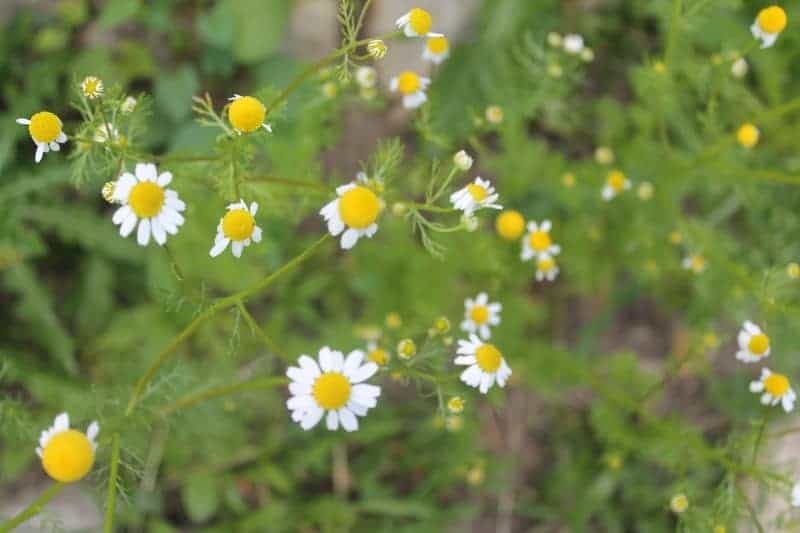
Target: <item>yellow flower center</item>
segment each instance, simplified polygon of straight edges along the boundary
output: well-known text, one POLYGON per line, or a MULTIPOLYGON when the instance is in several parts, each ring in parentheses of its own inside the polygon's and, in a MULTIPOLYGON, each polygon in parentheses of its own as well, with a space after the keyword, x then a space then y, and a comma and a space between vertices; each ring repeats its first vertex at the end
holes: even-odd
POLYGON ((154 216, 160 212, 165 198, 164 191, 160 186, 153 182, 139 182, 131 190, 128 201, 135 214, 141 218, 149 218, 154 216))
POLYGON ((454 397, 449 399, 447 405, 450 412, 457 414, 462 412, 464 408, 465 402, 461 397, 454 397))
POLYGON ((94 451, 91 444, 86 435, 76 430, 71 429, 54 435, 47 444, 42 455, 42 464, 44 469, 51 478, 61 482, 72 482, 82 479, 90 470, 94 461, 94 451))
POLYGON ((253 132, 262 126, 264 122, 266 114, 266 108, 258 99, 248 96, 244 96, 238 98, 231 103, 228 112, 229 119, 231 123, 238 131, 246 133, 253 132))
POLYGON ((230 239, 236 241, 242 241, 248 239, 252 235, 255 225, 254 217, 245 209, 235 209, 229 211, 224 215, 222 223, 223 234, 230 239))
POLYGON ((361 186, 357 186, 350 189, 343 194, 339 201, 339 212, 341 217, 345 224, 352 228, 359 229, 363 229, 368 227, 375 222, 381 209, 380 202, 377 196, 368 188, 361 186))
POLYGON ((432 24, 432 18, 429 12, 420 8, 413 8, 409 14, 409 24, 413 31, 419 35, 425 35, 430 31, 432 24))
POLYGON ((432 54, 439 55, 443 54, 447 52, 449 48, 449 42, 447 38, 443 36, 436 36, 428 39, 427 44, 427 48, 432 54))
POLYGON ((488 321, 489 315, 489 311, 487 307, 482 305, 474 305, 470 311, 470 317, 472 321, 478 324, 482 324, 488 321))
POLYGON ((790 383, 787 377, 781 374, 775 373, 771 373, 764 381, 765 388, 768 393, 775 398, 779 398, 786 394, 790 387, 790 383))
POLYGON ((691 258, 691 269, 697 272, 704 270, 706 263, 705 258, 701 256, 697 255, 691 258))
POLYGON ((548 257, 546 258, 542 258, 538 260, 537 266, 538 270, 545 273, 549 272, 555 268, 555 262, 552 258, 548 257))
POLYGON ((528 239, 529 245, 534 251, 541 252, 548 250, 550 247, 552 242, 549 233, 541 230, 536 231, 532 232, 528 239))
POLYGON ((525 222, 522 216, 519 212, 512 210, 507 210, 500 214, 496 221, 496 229, 498 233, 503 239, 511 241, 515 240, 521 236, 524 231, 525 222))
POLYGON ((415 73, 410 71, 403 71, 398 77, 398 89, 402 94, 407 95, 416 93, 420 89, 421 83, 419 76, 415 73))
POLYGON ((574 186, 575 184, 575 175, 572 173, 565 173, 562 177, 562 182, 564 186, 570 188, 574 186))
POLYGON ((379 348, 375 348, 368 353, 367 358, 370 361, 375 363, 380 366, 387 364, 388 360, 388 354, 385 349, 379 348))
POLYGON ((98 92, 98 88, 100 81, 98 78, 91 77, 84 79, 83 86, 83 91, 84 95, 89 96, 95 96, 98 92))
POLYGON ((492 373, 498 370, 501 364, 502 358, 501 352, 492 344, 482 344, 476 351, 475 356, 479 367, 486 373, 492 373))
POLYGON ((752 335, 748 344, 748 348, 750 352, 756 355, 763 355, 769 348, 770 342, 768 336, 762 333, 752 335))
POLYGON ((467 189, 470 194, 476 202, 480 202, 486 199, 488 195, 488 192, 486 188, 478 184, 475 183, 467 185, 467 189))
POLYGON ((29 126, 29 132, 34 141, 42 143, 49 143, 55 141, 62 131, 62 121, 54 114, 47 111, 43 111, 35 114, 31 117, 29 126))
POLYGON ((626 178, 623 172, 615 171, 610 172, 607 178, 607 184, 616 192, 621 192, 625 187, 626 178))
POLYGON ((486 120, 493 124, 499 124, 503 121, 504 113, 501 107, 494 105, 488 107, 485 111, 486 120))
POLYGON ((328 410, 334 410, 343 407, 349 400, 351 393, 351 386, 350 382, 346 376, 339 372, 327 372, 319 376, 316 380, 313 386, 313 396, 321 408, 328 410))
POLYGON ((785 28, 787 24, 787 16, 785 11, 779 6, 771 6, 760 11, 757 18, 758 24, 764 32, 773 34, 782 32, 785 28))
POLYGON ((737 140, 743 147, 750 148, 754 147, 758 142, 760 134, 759 130, 752 124, 747 123, 740 127, 737 132, 737 140))

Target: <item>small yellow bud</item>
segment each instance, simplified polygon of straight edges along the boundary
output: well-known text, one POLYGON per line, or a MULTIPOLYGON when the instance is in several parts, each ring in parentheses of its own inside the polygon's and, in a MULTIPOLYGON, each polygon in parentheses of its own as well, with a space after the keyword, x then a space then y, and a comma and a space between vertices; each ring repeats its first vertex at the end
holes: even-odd
POLYGON ((666 66, 663 62, 659 61, 656 61, 653 65, 653 70, 658 74, 664 74, 666 71, 666 66))
POLYGON ((638 186, 637 193, 640 199, 646 201, 651 199, 654 193, 654 186, 649 182, 643 182, 638 186))
POLYGON ((454 414, 458 414, 462 413, 464 409, 465 401, 460 396, 456 396, 449 399, 447 405, 449 411, 454 414))
POLYGON ((392 214, 396 216, 404 216, 408 211, 408 207, 405 203, 397 202, 392 205, 392 214))
POLYGON ((434 324, 434 329, 436 333, 440 334, 444 334, 449 331, 451 326, 450 322, 448 318, 443 316, 437 319, 434 324))
POLYGON ((547 36, 547 40, 548 44, 552 47, 557 48, 561 47, 563 43, 563 38, 561 34, 554 32, 550 32, 547 36))
POLYGON ((385 57, 387 53, 388 49, 384 41, 379 39, 372 39, 367 45, 367 50, 369 55, 374 59, 379 60, 385 57))
POLYGON ((669 240, 671 244, 675 245, 679 245, 683 241, 683 237, 681 233, 679 231, 675 230, 669 234, 669 240))
POLYGON ((504 117, 504 113, 502 107, 495 105, 493 105, 486 108, 485 113, 485 117, 488 122, 492 124, 497 125, 503 122, 504 117))
POLYGON ((800 278, 800 265, 795 262, 791 262, 787 267, 787 275, 792 279, 796 279, 800 278))
POLYGON ((338 92, 338 87, 336 83, 331 81, 328 81, 322 85, 322 92, 325 97, 329 99, 335 98, 338 92))
POLYGON ((670 503, 670 508, 674 513, 679 514, 683 513, 687 510, 689 506, 689 502, 687 497, 683 494, 677 494, 671 498, 670 503))
POLYGON ((399 328, 402 324, 402 320, 399 314, 395 312, 390 312, 386 317, 385 322, 387 327, 391 329, 395 329, 399 328))
POLYGON ((615 159, 612 149, 606 146, 598 146, 595 151, 595 160, 600 164, 605 165, 609 165, 613 163, 615 159))
POLYGON ((116 183, 115 181, 109 181, 104 184, 101 191, 102 196, 106 202, 111 203, 115 203, 114 194, 116 183))
POLYGON ((408 338, 401 340, 398 344, 397 349, 399 358, 407 360, 410 359, 416 355, 417 348, 413 340, 408 338))
POLYGON ((560 78, 563 74, 563 69, 559 64, 555 63, 550 63, 547 68, 547 74, 551 77, 556 78, 560 78))
POLYGON ((478 465, 473 467, 468 471, 466 475, 466 479, 469 484, 473 486, 477 486, 482 484, 485 478, 485 471, 482 466, 478 465))
POLYGON ((564 186, 568 188, 572 188, 575 184, 576 180, 575 175, 569 172, 562 175, 562 182, 564 186))

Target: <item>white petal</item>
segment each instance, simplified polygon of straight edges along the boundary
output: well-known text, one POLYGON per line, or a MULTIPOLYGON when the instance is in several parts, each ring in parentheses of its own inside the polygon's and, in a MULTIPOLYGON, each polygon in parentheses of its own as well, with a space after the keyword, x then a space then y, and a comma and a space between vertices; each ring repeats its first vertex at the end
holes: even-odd
POLYGON ((30 125, 31 121, 29 119, 23 118, 18 118, 17 120, 16 118, 16 123, 22 125, 30 125))
POLYGON ((313 398, 310 394, 301 395, 293 396, 288 399, 286 403, 287 408, 291 410, 304 409, 308 409, 316 405, 316 403, 313 398))
POLYGON ((376 373, 378 369, 378 365, 373 362, 368 362, 359 368, 354 372, 350 376, 353 383, 359 383, 368 379, 376 373))
POLYGON ((331 353, 331 370, 338 372, 341 372, 344 362, 344 357, 341 351, 334 351, 329 352, 331 353))
POLYGON ((150 220, 144 217, 139 223, 137 234, 137 240, 138 244, 142 246, 146 246, 149 242, 150 237, 151 233, 151 229, 150 220))
POLYGON ((315 360, 307 355, 301 355, 298 360, 298 362, 303 370, 304 370, 311 379, 315 379, 317 377, 321 374, 320 368, 315 360))
POLYGON ((317 425, 323 416, 325 411, 321 408, 315 405, 308 410, 303 418, 301 422, 301 428, 307 431, 317 425))
POLYGON ((345 231, 341 238, 341 248, 346 250, 352 248, 357 243, 359 236, 359 231, 350 227, 347 231, 345 231))
POLYGON ((216 257, 220 255, 227 247, 230 241, 229 239, 225 238, 216 241, 209 253, 210 257, 216 257))
POLYGON ((69 429, 69 415, 65 412, 56 416, 52 429, 54 430, 54 433, 62 432, 69 429))
POLYGON ((151 228, 154 240, 156 241, 158 245, 163 246, 167 239, 165 230, 157 218, 151 219, 151 228))
POLYGON ((157 177, 157 184, 162 187, 164 187, 169 184, 172 180, 173 176, 172 173, 167 171, 168 172, 164 172, 157 177))
POLYGON ((320 366, 323 372, 330 372, 332 369, 332 356, 330 348, 324 346, 319 353, 319 358, 320 366))
POLYGON ((343 427, 345 431, 350 432, 356 431, 358 428, 358 422, 355 415, 348 408, 343 408, 338 411, 340 420, 343 427))
POLYGON ((354 371, 358 369, 365 355, 363 351, 359 350, 354 350, 348 354, 343 366, 343 370, 346 375, 350 376, 354 371))
POLYGON ((134 214, 131 208, 127 205, 123 205, 116 210, 112 217, 113 224, 118 225, 122 223, 127 217, 134 214))
POLYGON ((120 234, 122 237, 126 237, 131 234, 131 233, 136 226, 138 219, 132 210, 130 210, 120 226, 120 234))
POLYGON ((232 241, 231 248, 232 246, 232 251, 233 255, 237 258, 241 257, 242 253, 244 247, 242 242, 240 241, 232 241))
POLYGON ((338 429, 338 424, 339 420, 337 412, 333 410, 327 412, 326 425, 328 430, 334 431, 338 429))

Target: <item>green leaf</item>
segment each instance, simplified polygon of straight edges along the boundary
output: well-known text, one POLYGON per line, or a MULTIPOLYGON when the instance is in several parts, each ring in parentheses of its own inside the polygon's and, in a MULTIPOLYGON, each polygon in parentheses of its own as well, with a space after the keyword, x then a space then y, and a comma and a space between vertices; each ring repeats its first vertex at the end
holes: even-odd
POLYGON ((111 28, 128 20, 138 14, 141 7, 141 0, 111 0, 105 6, 98 22, 99 26, 106 28, 111 28))
POLYGON ((259 62, 275 52, 282 41, 289 14, 289 0, 230 0, 231 7, 235 24, 235 36, 233 44, 234 57, 241 62, 250 64, 259 62))
POLYGON ((164 73, 157 79, 155 87, 155 102, 163 112, 175 122, 179 122, 186 118, 191 111, 192 98, 200 88, 196 72, 190 65, 184 65, 172 73, 164 73))
POLYGON ((212 517, 217 511, 219 504, 218 490, 216 485, 216 481, 210 473, 199 473, 193 475, 188 478, 182 492, 183 503, 187 513, 193 522, 201 523, 206 521, 212 517))

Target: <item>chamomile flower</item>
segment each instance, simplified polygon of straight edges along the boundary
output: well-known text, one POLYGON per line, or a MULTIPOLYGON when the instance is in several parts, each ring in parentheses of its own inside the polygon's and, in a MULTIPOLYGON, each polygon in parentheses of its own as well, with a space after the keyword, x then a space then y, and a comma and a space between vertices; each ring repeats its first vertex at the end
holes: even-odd
POLYGON ((85 434, 69 427, 69 417, 67 413, 61 413, 55 417, 53 425, 41 433, 36 453, 41 459, 44 470, 50 477, 59 482, 68 483, 77 481, 85 477, 92 468, 97 447, 96 438, 99 432, 99 424, 95 421, 90 423, 85 434))
POLYGON ((450 200, 455 209, 463 211, 465 215, 470 216, 476 211, 483 208, 502 209, 501 205, 496 203, 499 197, 490 181, 484 180, 480 177, 476 177, 474 182, 457 191, 450 196, 450 200))
POLYGON ((468 340, 458 340, 457 356, 454 361, 455 365, 469 366, 460 376, 461 381, 470 386, 478 388, 483 395, 496 383, 501 387, 505 386, 506 381, 512 372, 503 357, 501 352, 495 345, 482 342, 475 334, 471 334, 468 340))
POLYGON ((627 178, 624 173, 618 170, 612 170, 607 176, 606 181, 601 193, 603 199, 609 201, 622 192, 631 188, 631 183, 627 178))
POLYGON ((435 64, 440 64, 449 57, 450 47, 449 41, 443 34, 431 34, 428 38, 422 56, 424 60, 430 61, 435 64))
POLYGON ((736 354, 737 359, 746 363, 751 363, 758 362, 764 358, 768 357, 770 353, 770 339, 761 329, 758 325, 748 320, 744 322, 737 338, 739 350, 736 354))
POLYGON ((447 405, 449 412, 453 414, 459 414, 463 412, 465 404, 465 401, 459 396, 455 396, 448 399, 447 405))
POLYGON ((102 80, 94 76, 89 76, 84 78, 80 85, 80 89, 83 95, 91 101, 104 95, 104 85, 102 80))
POLYGON ((36 146, 35 158, 35 162, 38 163, 42 160, 44 154, 50 151, 60 151, 60 144, 67 143, 67 137, 63 130, 63 123, 57 115, 48 111, 41 111, 33 115, 30 119, 20 118, 16 119, 17 124, 28 126, 28 130, 31 137, 36 146))
POLYGON ((380 346, 376 342, 372 341, 367 344, 367 350, 366 354, 367 360, 376 364, 380 367, 388 364, 390 357, 389 352, 380 346))
POLYGON ((750 123, 745 123, 738 128, 736 135, 738 143, 743 147, 749 149, 753 148, 758 143, 760 136, 760 131, 756 126, 750 123))
POLYGON ((689 270, 696 274, 700 274, 706 270, 707 266, 707 262, 704 256, 697 254, 691 254, 684 258, 682 262, 683 269, 689 270))
POLYGON ((412 109, 420 107, 427 99, 425 91, 430 83, 430 79, 426 77, 422 77, 411 71, 405 71, 390 80, 390 89, 395 92, 399 92, 403 97, 403 104, 405 108, 412 109))
POLYGON ((763 9, 759 12, 754 22, 751 27, 751 32, 755 38, 762 42, 761 49, 773 46, 781 32, 783 32, 787 24, 787 16, 785 10, 776 5, 774 5, 763 9))
POLYGON ((787 413, 793 410, 796 397, 795 393, 791 387, 788 377, 782 374, 772 372, 766 368, 762 368, 761 378, 750 383, 750 391, 754 393, 761 393, 761 404, 773 406, 780 404, 787 413))
POLYGON ((563 45, 565 52, 575 55, 580 54, 584 47, 584 40, 582 36, 578 34, 566 34, 563 39, 563 45))
POLYGON ((539 256, 537 260, 537 270, 535 276, 537 281, 546 281, 550 282, 554 281, 559 274, 560 270, 554 258, 550 255, 545 253, 539 256))
POLYGON ((301 355, 298 360, 298 366, 289 367, 286 374, 290 379, 289 391, 291 395, 286 404, 291 413, 292 420, 299 423, 304 431, 315 427, 326 414, 326 427, 333 432, 340 426, 349 433, 358 429, 358 417, 364 417, 369 409, 375 407, 381 392, 380 387, 363 383, 377 372, 379 366, 373 362, 362 363, 365 353, 360 350, 354 350, 345 358, 342 352, 333 350, 326 346, 319 350, 318 361, 306 355, 301 355))
POLYGON ((384 41, 379 39, 374 39, 368 42, 367 47, 368 55, 374 59, 379 60, 385 57, 388 50, 386 45, 384 41))
POLYGON ((535 257, 539 257, 547 255, 551 257, 560 253, 560 246, 553 243, 550 234, 552 227, 550 220, 545 219, 539 224, 534 221, 529 222, 527 226, 528 231, 523 240, 521 255, 522 261, 527 261, 535 257))
POLYGON ((494 125, 498 125, 502 123, 504 118, 504 112, 501 106, 495 105, 489 105, 485 110, 484 114, 486 119, 489 123, 494 125))
POLYGON ((230 242, 232 252, 235 257, 240 257, 244 248, 248 246, 253 242, 260 243, 262 236, 262 229, 255 224, 255 216, 259 205, 255 202, 251 203, 249 209, 244 201, 240 199, 240 201, 227 206, 228 211, 219 222, 214 244, 209 253, 212 258, 222 254, 230 242))
POLYGON ((427 36, 430 32, 432 25, 432 18, 429 12, 420 8, 414 8, 396 20, 396 27, 403 30, 404 34, 408 37, 427 36))
POLYGON ((677 514, 682 514, 688 509, 689 505, 689 501, 685 494, 680 493, 673 496, 670 500, 670 507, 671 511, 677 514))
POLYGON ((471 334, 476 333, 485 340, 491 338, 490 326, 497 326, 500 322, 500 313, 502 310, 502 304, 495 302, 491 304, 488 300, 488 295, 483 292, 478 294, 475 299, 467 298, 464 303, 465 311, 465 317, 460 326, 462 330, 471 334))
POLYGON ((370 89, 376 86, 377 74, 375 69, 369 66, 359 66, 355 73, 355 79, 360 88, 365 89, 370 89))
POLYGON ((351 249, 361 237, 371 238, 378 230, 377 220, 383 208, 383 202, 366 184, 367 180, 365 175, 359 174, 356 181, 336 188, 337 198, 327 204, 320 210, 320 214, 326 222, 331 235, 335 237, 342 233, 340 244, 342 249, 351 249))
POLYGON ((128 172, 123 173, 114 185, 113 200, 122 205, 115 212, 112 218, 113 223, 120 226, 120 235, 127 238, 138 225, 137 242, 143 247, 149 243, 151 235, 158 245, 166 244, 167 234, 176 235, 185 218, 180 214, 187 207, 175 191, 165 187, 172 181, 172 174, 168 172, 158 173, 156 165, 151 163, 138 163, 135 168, 135 175, 128 172))
POLYGON ((231 103, 228 109, 228 119, 238 134, 255 132, 262 127, 269 132, 272 132, 271 124, 265 122, 266 114, 266 108, 262 102, 256 98, 251 96, 243 96, 235 94, 229 100, 231 103))
POLYGON ((471 169, 473 163, 473 159, 466 151, 462 149, 455 154, 453 158, 454 165, 457 169, 465 172, 471 169))
POLYGON ((495 227, 499 236, 505 240, 510 241, 515 241, 522 235, 525 230, 525 222, 523 216, 516 210, 506 209, 497 218, 495 222, 495 227))
POLYGON ((800 482, 796 482, 792 487, 791 496, 791 505, 794 507, 800 507, 800 482))

